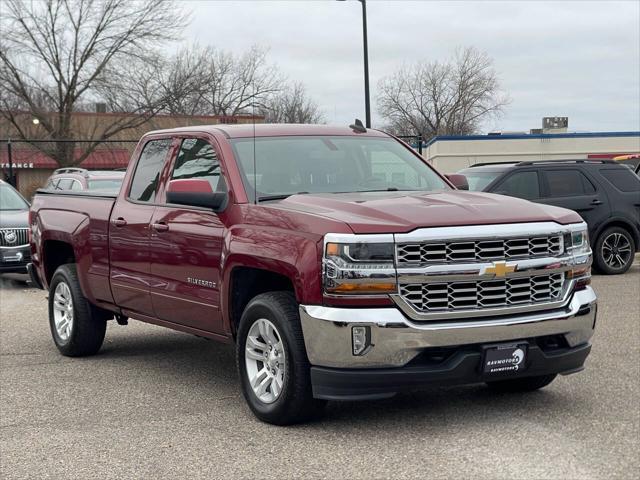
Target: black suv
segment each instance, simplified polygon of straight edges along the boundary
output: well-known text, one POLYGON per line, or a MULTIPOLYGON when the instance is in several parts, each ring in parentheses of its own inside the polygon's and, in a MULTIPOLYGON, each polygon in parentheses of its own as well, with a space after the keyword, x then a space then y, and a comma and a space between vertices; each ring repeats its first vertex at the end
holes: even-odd
POLYGON ((594 252, 594 264, 597 270, 606 274, 618 274, 626 272, 633 263, 635 252, 640 250, 640 179, 630 168, 608 160, 557 160, 553 161, 493 163, 477 164, 458 172, 467 178, 470 190, 489 192, 517 197, 532 201, 571 209, 580 214, 588 225, 592 248, 594 252))

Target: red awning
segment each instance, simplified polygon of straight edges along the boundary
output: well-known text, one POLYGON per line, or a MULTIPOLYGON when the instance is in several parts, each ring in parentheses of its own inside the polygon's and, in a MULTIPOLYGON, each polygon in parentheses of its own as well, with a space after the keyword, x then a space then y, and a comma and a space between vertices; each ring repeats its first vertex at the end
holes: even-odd
MULTIPOLYGON (((120 149, 104 149, 96 150, 89 155, 79 166, 83 168, 92 169, 108 169, 123 168, 127 167, 131 153, 126 149, 118 148, 120 149)), ((12 149, 12 161, 13 165, 16 170, 25 169, 54 169, 59 167, 58 163, 50 157, 40 151, 21 149, 12 149)), ((0 163, 3 169, 8 169, 8 156, 6 148, 0 151, 0 163)), ((83 153, 83 149, 76 149, 75 154, 76 159, 83 153)))

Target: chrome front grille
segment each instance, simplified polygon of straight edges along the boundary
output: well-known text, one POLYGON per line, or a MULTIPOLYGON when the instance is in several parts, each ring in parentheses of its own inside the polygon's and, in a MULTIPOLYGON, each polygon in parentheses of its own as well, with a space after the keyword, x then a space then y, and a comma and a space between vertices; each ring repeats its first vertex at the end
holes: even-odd
POLYGON ((9 248, 27 245, 29 243, 28 232, 28 228, 2 228, 0 231, 0 247, 5 247, 9 248))
POLYGON ((563 245, 561 234, 548 236, 524 237, 518 238, 453 241, 440 241, 417 243, 405 243, 397 245, 396 249, 397 255, 397 262, 399 266, 406 266, 424 264, 462 262, 478 262, 499 259, 521 259, 550 256, 556 256, 562 253, 563 245))
POLYGON ((521 276, 501 279, 474 281, 464 281, 400 284, 400 296, 418 312, 424 313, 489 308, 497 308, 557 301, 562 298, 564 282, 564 273, 554 273, 543 275, 537 275, 526 277, 521 276))

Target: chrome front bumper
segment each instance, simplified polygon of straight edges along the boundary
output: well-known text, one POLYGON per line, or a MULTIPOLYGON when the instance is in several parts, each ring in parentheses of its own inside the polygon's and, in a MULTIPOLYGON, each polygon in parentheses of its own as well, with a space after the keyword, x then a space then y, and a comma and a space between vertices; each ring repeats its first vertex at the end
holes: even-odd
POLYGON ((563 308, 516 315, 449 320, 440 322, 414 322, 395 307, 357 309, 304 305, 300 306, 300 314, 307 354, 311 365, 316 366, 340 368, 369 368, 400 367, 405 365, 426 348, 464 345, 507 341, 559 334, 564 335, 570 348, 589 342, 594 330, 596 317, 596 297, 592 287, 574 293, 567 305, 563 308), (352 355, 352 326, 369 326, 371 331, 371 348, 363 356, 352 355))

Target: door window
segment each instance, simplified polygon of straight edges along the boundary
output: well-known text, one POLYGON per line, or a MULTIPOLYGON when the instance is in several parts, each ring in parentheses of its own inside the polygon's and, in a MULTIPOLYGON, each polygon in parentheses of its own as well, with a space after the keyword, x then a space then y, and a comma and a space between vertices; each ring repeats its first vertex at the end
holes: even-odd
POLYGON ((82 186, 80 182, 76 180, 72 180, 72 183, 70 189, 73 190, 77 191, 78 190, 82 190, 82 186))
POLYGON ((634 192, 640 191, 640 179, 630 170, 626 168, 619 168, 601 169, 600 172, 614 187, 623 192, 634 192))
POLYGON ((530 200, 540 198, 540 190, 538 173, 534 171, 523 171, 513 173, 497 186, 493 190, 493 192, 530 200))
POLYGON ((200 139, 185 139, 183 141, 173 169, 171 179, 203 179, 209 182, 213 191, 225 191, 226 187, 224 180, 221 174, 220 164, 215 151, 211 145, 207 141, 200 139))
POLYGON ((57 190, 70 190, 73 182, 73 180, 68 178, 62 178, 58 183, 56 187, 57 190))
POLYGON ((129 198, 136 201, 147 202, 154 202, 157 191, 159 179, 163 164, 169 150, 171 143, 171 139, 151 140, 145 146, 138 161, 135 172, 133 177, 129 194, 129 198))
POLYGON ((561 170, 550 170, 545 172, 549 193, 549 197, 581 196, 595 193, 596 189, 587 177, 579 170, 567 169, 561 170))

